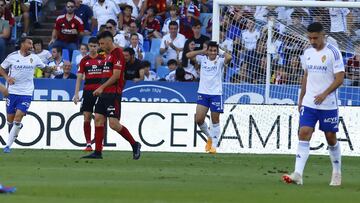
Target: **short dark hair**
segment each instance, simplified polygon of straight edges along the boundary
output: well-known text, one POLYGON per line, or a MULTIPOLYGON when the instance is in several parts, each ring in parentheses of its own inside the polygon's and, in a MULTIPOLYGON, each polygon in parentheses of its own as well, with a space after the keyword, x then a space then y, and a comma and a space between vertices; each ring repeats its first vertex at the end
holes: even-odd
POLYGON ((148 61, 146 60, 142 62, 142 68, 151 67, 151 63, 148 61))
POLYGON ((198 25, 202 26, 202 24, 200 20, 195 20, 192 26, 193 27, 200 26, 198 25))
POLYGON ((124 49, 123 52, 128 52, 131 56, 135 55, 135 50, 134 52, 133 48, 128 47, 124 49))
POLYGON ((41 44, 41 48, 43 48, 43 40, 40 38, 34 38, 33 40, 33 44, 41 44))
POLYGON ((208 45, 207 49, 209 49, 211 47, 216 47, 218 50, 219 46, 216 41, 209 41, 207 45, 208 45))
POLYGON ((320 32, 324 31, 324 28, 322 24, 318 22, 315 22, 311 24, 307 27, 307 31, 310 32, 320 32))
POLYGON ((88 43, 98 44, 98 39, 95 37, 91 37, 88 41, 88 43))
POLYGON ((107 23, 111 24, 116 27, 117 25, 116 21, 112 19, 109 19, 106 23, 107 25, 107 23))
POLYGON ((69 2, 73 3, 75 6, 76 4, 74 0, 67 0, 66 3, 67 4, 69 2))
POLYGON ((169 24, 169 29, 171 25, 172 26, 177 26, 178 27, 179 26, 177 22, 175 21, 171 21, 169 24))
POLYGON ((52 47, 52 49, 56 49, 57 52, 62 54, 62 47, 57 46, 53 46, 55 47, 52 47))
POLYGON ((27 36, 25 37, 20 38, 19 43, 21 44, 25 42, 27 40, 31 40, 33 39, 27 36))
POLYGON ((133 11, 133 7, 127 4, 124 6, 124 11, 127 7, 128 8, 132 11, 133 11))
POLYGON ((137 33, 133 33, 130 35, 130 39, 132 36, 137 36, 139 39, 139 35, 137 33))
POLYGON ((98 40, 106 38, 111 38, 112 41, 114 41, 112 33, 109 31, 103 31, 105 32, 101 32, 97 37, 98 40))
POLYGON ((174 65, 172 64, 177 65, 177 61, 175 59, 171 59, 167 62, 167 66, 174 65))

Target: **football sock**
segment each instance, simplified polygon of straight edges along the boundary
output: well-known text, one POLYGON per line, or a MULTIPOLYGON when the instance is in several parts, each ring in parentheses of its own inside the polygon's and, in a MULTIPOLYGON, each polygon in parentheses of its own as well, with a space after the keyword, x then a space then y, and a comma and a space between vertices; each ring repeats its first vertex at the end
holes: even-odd
POLYGON ((89 122, 84 122, 83 128, 86 141, 86 142, 88 145, 91 144, 91 123, 89 122))
POLYGON ((210 138, 210 135, 208 127, 206 122, 205 122, 201 125, 199 125, 200 128, 203 133, 209 138, 210 138))
POLYGON ((100 152, 102 152, 103 145, 104 133, 104 126, 95 126, 95 151, 100 152))
POLYGON ((131 134, 125 126, 121 126, 123 127, 121 129, 118 133, 132 145, 136 144, 135 143, 135 141, 131 134))
POLYGON ((220 124, 218 123, 216 124, 212 124, 212 127, 210 129, 210 133, 212 140, 212 145, 213 147, 217 147, 219 139, 220 133, 220 124))
POLYGON ((310 148, 309 141, 299 141, 298 144, 297 152, 296 157, 295 168, 295 172, 296 172, 302 176, 304 168, 305 168, 306 163, 309 156, 310 148))
POLYGON ((333 173, 341 173, 341 151, 339 142, 338 142, 333 146, 329 146, 329 153, 332 164, 333 169, 333 173))
POLYGON ((13 122, 7 122, 8 126, 8 131, 10 134, 11 129, 13 125, 13 122))
POLYGON ((11 147, 13 143, 17 137, 19 132, 23 125, 19 122, 13 122, 13 126, 10 131, 7 144, 8 147, 11 147))

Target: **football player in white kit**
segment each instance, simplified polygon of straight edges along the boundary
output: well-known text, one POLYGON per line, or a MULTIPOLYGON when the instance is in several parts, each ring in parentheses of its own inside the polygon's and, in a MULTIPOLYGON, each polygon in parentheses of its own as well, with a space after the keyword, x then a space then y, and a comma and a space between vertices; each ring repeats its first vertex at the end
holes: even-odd
POLYGON ((6 100, 7 121, 9 126, 9 135, 7 144, 3 151, 6 153, 10 153, 10 148, 17 136, 20 130, 23 126, 21 122, 23 117, 25 116, 27 112, 31 102, 34 89, 33 79, 35 67, 45 68, 45 65, 40 58, 36 54, 32 54, 33 44, 31 38, 25 37, 20 39, 20 50, 14 52, 8 55, 6 59, 1 63, 0 68, 0 75, 6 80, 9 94, 6 100), (6 73, 4 69, 8 69, 8 74, 6 73))
POLYGON ((224 109, 222 94, 222 85, 224 65, 229 63, 233 57, 228 53, 224 53, 224 57, 219 56, 219 45, 215 42, 211 40, 206 47, 205 45, 203 50, 194 51, 187 53, 187 57, 190 58, 196 57, 196 61, 200 66, 200 78, 198 92, 198 97, 196 111, 196 122, 202 131, 208 138, 206 146, 205 151, 210 153, 215 154, 220 134, 220 113, 223 113, 223 107, 224 109), (209 131, 206 121, 205 123, 205 118, 209 109, 210 109, 211 113, 211 120, 212 124, 209 131))
POLYGON ((300 115, 299 132, 299 141, 296 155, 295 170, 291 175, 286 174, 282 176, 283 180, 287 183, 303 184, 303 171, 309 156, 310 147, 309 143, 315 128, 316 123, 319 121, 319 129, 324 132, 328 145, 331 163, 333 168, 330 186, 337 186, 341 185, 341 155, 340 146, 336 137, 336 132, 338 132, 338 117, 337 88, 343 83, 345 71, 341 53, 337 48, 330 44, 325 42, 325 33, 322 24, 316 22, 309 25, 307 29, 308 33, 308 38, 312 47, 305 50, 304 53, 303 67, 305 71, 301 87, 301 91, 298 106, 300 115))

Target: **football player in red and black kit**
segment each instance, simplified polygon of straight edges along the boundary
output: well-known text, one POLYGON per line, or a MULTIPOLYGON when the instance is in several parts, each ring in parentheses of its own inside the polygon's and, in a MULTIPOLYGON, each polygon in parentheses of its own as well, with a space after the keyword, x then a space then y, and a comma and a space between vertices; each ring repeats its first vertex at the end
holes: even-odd
POLYGON ((110 127, 122 136, 131 144, 133 151, 133 159, 138 160, 140 156, 141 143, 136 142, 126 127, 120 124, 121 104, 121 96, 125 82, 124 78, 125 62, 123 54, 121 49, 114 46, 112 34, 108 31, 105 31, 98 35, 99 44, 101 49, 106 52, 105 62, 103 68, 101 78, 102 76, 102 83, 93 93, 93 95, 98 97, 95 104, 95 151, 91 154, 83 157, 83 158, 102 159, 102 152, 104 133, 104 124, 107 118, 110 127))
POLYGON ((78 69, 76 85, 75 90, 75 94, 73 100, 76 105, 80 101, 79 93, 81 82, 85 77, 85 81, 84 83, 82 101, 81 105, 80 110, 83 114, 84 118, 83 129, 86 141, 86 146, 85 151, 92 151, 91 142, 91 118, 94 108, 97 97, 93 95, 93 91, 100 87, 102 78, 102 73, 105 57, 104 55, 98 54, 99 45, 96 37, 89 38, 88 48, 89 46, 89 54, 84 57, 80 62, 79 69, 78 69))

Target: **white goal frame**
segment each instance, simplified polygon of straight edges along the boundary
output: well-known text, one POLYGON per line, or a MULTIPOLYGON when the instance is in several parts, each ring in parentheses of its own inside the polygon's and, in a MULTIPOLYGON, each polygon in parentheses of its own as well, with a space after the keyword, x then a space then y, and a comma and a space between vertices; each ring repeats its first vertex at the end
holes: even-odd
MULTIPOLYGON (((213 5, 212 31, 212 40, 219 43, 220 33, 220 24, 221 26, 220 17, 220 6, 231 6, 229 5, 238 6, 276 6, 281 7, 279 6, 288 7, 321 7, 344 8, 360 8, 360 2, 354 2, 332 1, 317 1, 281 0, 276 1, 262 0, 214 0, 213 5)), ((265 100, 265 104, 269 104, 270 94, 270 85, 271 69, 270 56, 269 58, 270 53, 268 52, 267 60, 266 75, 266 79, 265 94, 264 96, 265 100)), ((267 45, 269 45, 271 41, 272 33, 272 29, 268 29, 268 40, 267 45)), ((268 25, 272 28, 272 23, 268 25)))

